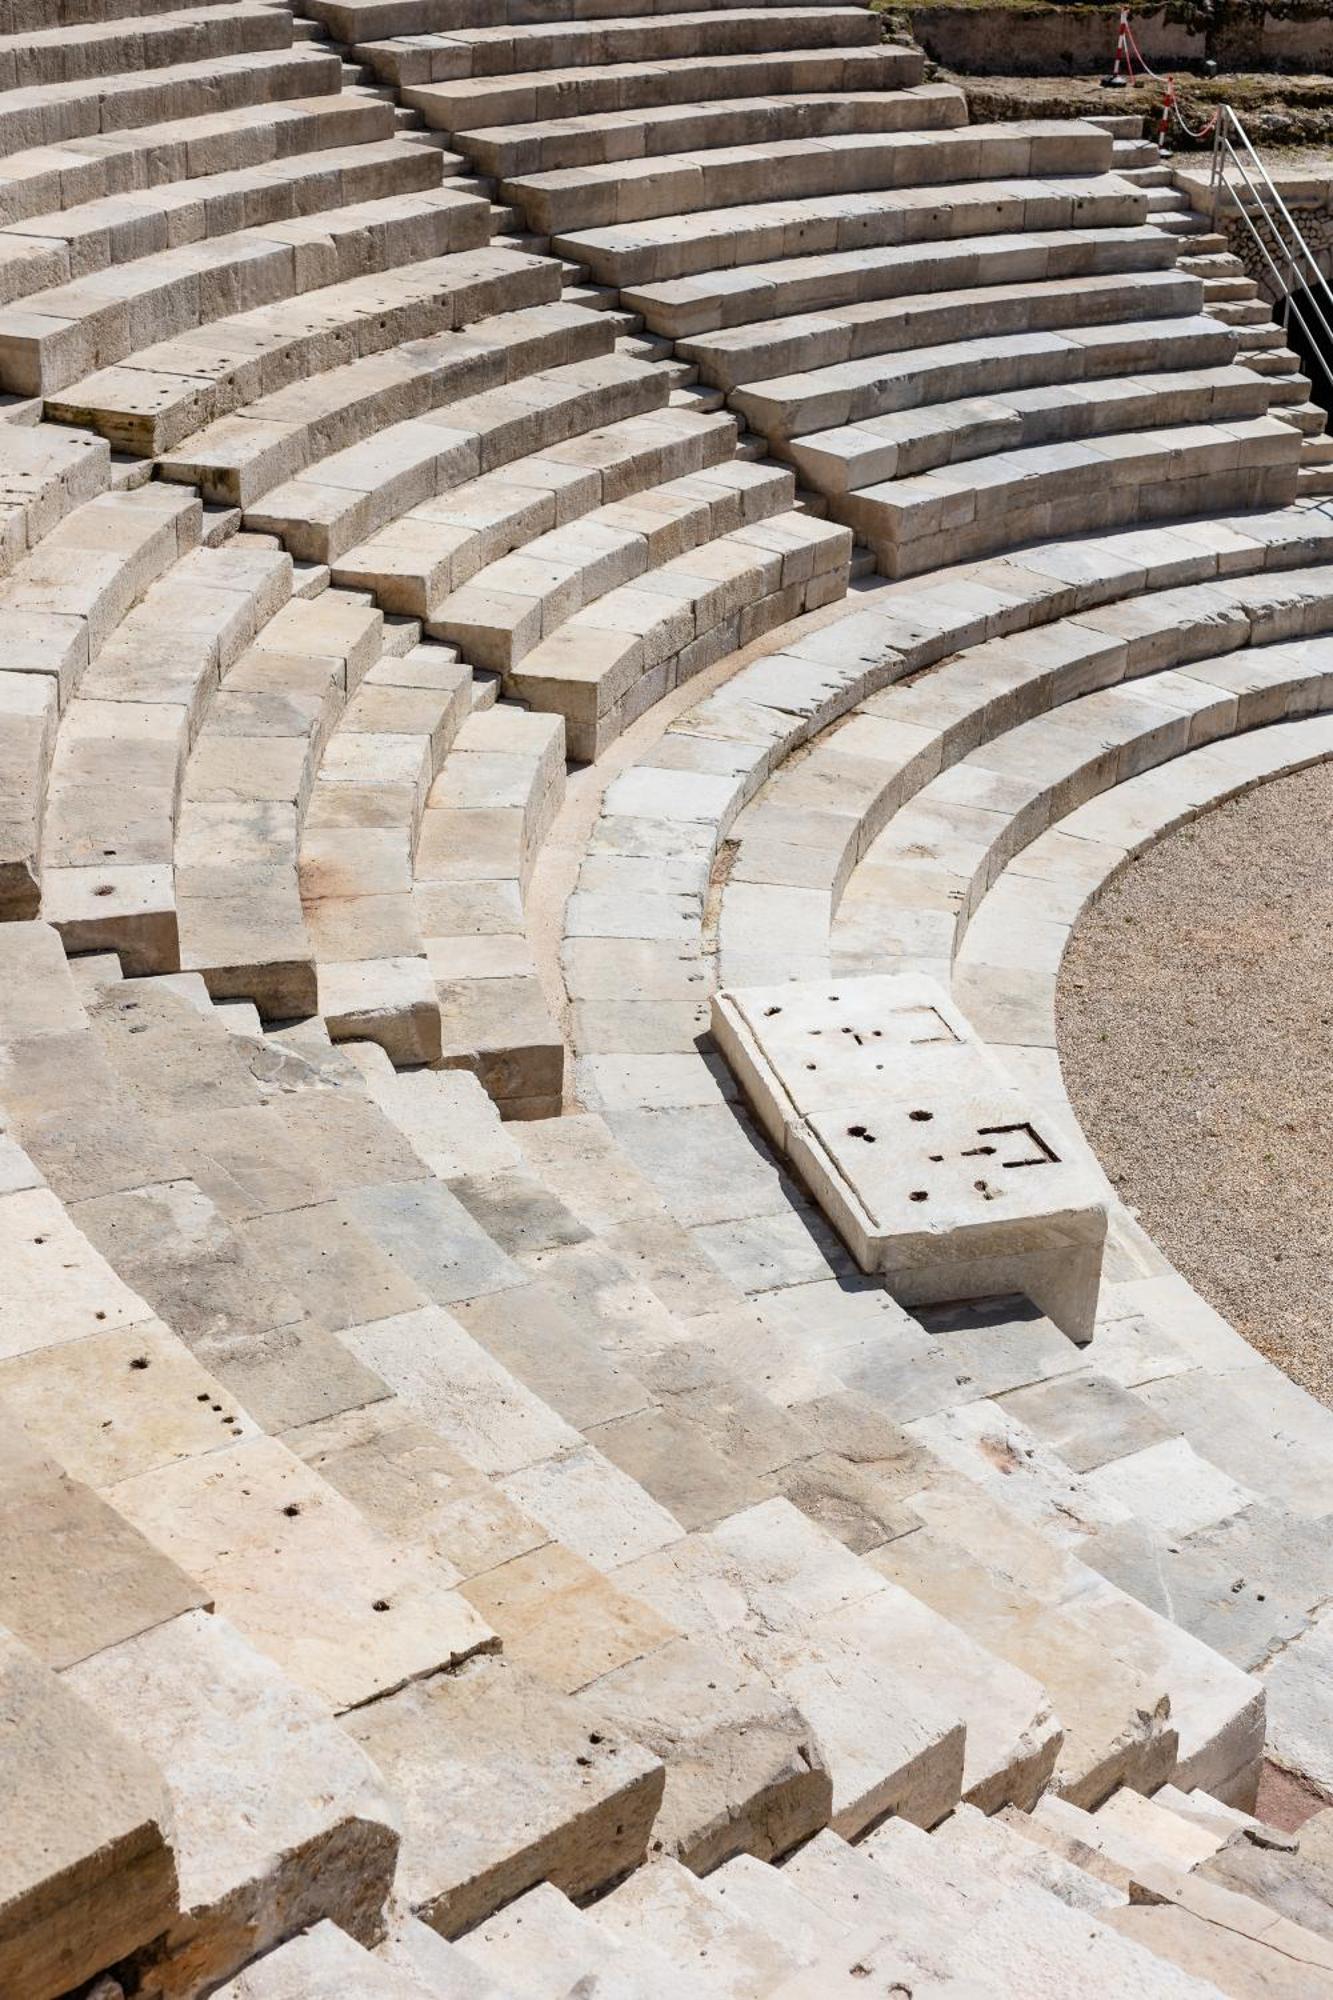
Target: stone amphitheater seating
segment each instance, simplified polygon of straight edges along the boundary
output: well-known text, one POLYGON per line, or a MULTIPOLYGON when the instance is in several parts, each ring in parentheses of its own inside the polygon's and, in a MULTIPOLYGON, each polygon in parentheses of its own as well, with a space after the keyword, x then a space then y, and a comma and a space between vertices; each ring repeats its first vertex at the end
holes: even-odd
POLYGON ((1330 1415, 1242 1341, 1166 1262, 1107 1184, 1064 1099, 1054 1035, 1055 978, 1078 913, 1122 865, 1172 826, 1270 775, 1333 756, 1333 530, 1319 507, 1333 446, 1267 307, 1116 119, 981 125, 861 8, 395 0, 0 0, 0 1994, 7 2000, 569 2000, 796 2000, 857 1992, 1333 1996, 1333 1812, 1286 1834, 1252 1816, 1265 1757, 1330 1795, 1330 1415), (1092 1340, 1080 1347, 1021 1295, 909 1309, 849 1249, 749 1116, 707 1024, 718 989, 888 970, 937 980, 1071 1144, 1110 1221, 1092 1340))

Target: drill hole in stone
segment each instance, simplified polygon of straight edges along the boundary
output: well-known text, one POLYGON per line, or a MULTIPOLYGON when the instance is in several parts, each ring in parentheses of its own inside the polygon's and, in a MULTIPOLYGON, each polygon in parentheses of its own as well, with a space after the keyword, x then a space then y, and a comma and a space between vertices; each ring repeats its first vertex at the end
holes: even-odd
POLYGON ((108 884, 101 884, 94 887, 93 894, 97 897, 106 897, 114 894, 114 885, 108 884))
POLYGON ((929 1199, 928 1191, 924 1190, 915 1190, 910 1192, 909 1199, 915 1203, 923 1203, 929 1199))
POLYGON ((933 1114, 927 1110, 917 1109, 909 1112, 908 1116, 912 1121, 919 1122, 930 1122, 933 1118, 933 1114))
POLYGON ((857 1124, 847 1127, 847 1135, 860 1139, 867 1143, 876 1143, 875 1136, 864 1124, 857 1124))

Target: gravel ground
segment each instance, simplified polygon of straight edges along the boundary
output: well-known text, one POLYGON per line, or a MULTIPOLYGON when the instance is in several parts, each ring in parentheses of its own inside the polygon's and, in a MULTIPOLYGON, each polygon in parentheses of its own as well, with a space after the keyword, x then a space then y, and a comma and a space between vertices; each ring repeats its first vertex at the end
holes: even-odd
POLYGON ((1327 1404, 1333 1405, 1333 763, 1269 782, 1177 831, 1129 866, 1079 924, 1064 962, 1058 994, 1059 1045, 1069 1097, 1105 1170, 1162 1249, 1251 1343, 1327 1404))

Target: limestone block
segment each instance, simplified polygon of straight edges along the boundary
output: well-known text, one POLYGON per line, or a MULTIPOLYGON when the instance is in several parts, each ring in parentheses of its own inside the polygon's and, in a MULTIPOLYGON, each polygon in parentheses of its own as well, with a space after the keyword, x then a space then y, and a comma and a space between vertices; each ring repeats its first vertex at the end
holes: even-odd
POLYGON ((7 1823, 0 1877, 0 1989, 28 2000, 53 2000, 144 1945, 174 1920, 177 1909, 176 1870, 171 1846, 172 1812, 159 1771, 116 1726, 106 1722, 75 1692, 74 1677, 59 1679, 9 1633, 0 1630, 0 1708, 4 1717, 4 1746, 0 1761, 7 1823))
POLYGON ((432 1307, 349 1329, 346 1340, 361 1359, 381 1372, 399 1396, 462 1454, 492 1476, 515 1471, 582 1442, 578 1434, 503 1368, 444 1309, 432 1307))
POLYGON ((471 1461, 447 1444, 434 1429, 418 1420, 407 1403, 393 1397, 288 1431, 284 1440, 319 1476, 345 1496, 376 1529, 400 1541, 417 1543, 434 1551, 442 1580, 450 1573, 463 1581, 507 1566, 550 1542, 547 1528, 524 1512, 471 1461))
POLYGON ((36 1349, 0 1364, 0 1397, 26 1428, 74 1478, 101 1487, 171 1461, 219 1449, 237 1437, 254 1434, 254 1422, 214 1377, 198 1364, 182 1341, 158 1320, 151 1320, 36 1349))
POLYGON ((438 1571, 419 1551, 378 1532, 346 1500, 275 1439, 256 1438, 122 1482, 111 1490, 118 1508, 167 1550, 174 1550, 204 1580, 242 1632, 284 1665, 293 1678, 336 1708, 345 1708, 495 1642, 478 1614, 441 1581, 438 1571))
POLYGON ((0 1258, 6 1278, 0 1293, 0 1357, 21 1354, 111 1328, 131 1326, 152 1317, 143 1299, 122 1282, 47 1187, 30 1187, 0 1197, 0 1258))
POLYGON ((643 1658, 601 1677, 579 1696, 580 1706, 611 1721, 666 1763, 666 1789, 654 1832, 654 1845, 702 1874, 738 1851, 771 1860, 826 1823, 832 1808, 831 1783, 819 1743, 804 1714, 779 1685, 724 1638, 675 1638, 643 1658))
POLYGON ((350 1713, 343 1723, 381 1769, 403 1807, 403 1843, 397 1884, 416 1913, 445 1936, 454 1936, 543 1879, 577 1897, 603 1886, 642 1860, 662 1793, 665 1775, 660 1763, 524 1671, 498 1658, 479 1658, 350 1713))
POLYGON ((398 1842, 396 1808, 373 1765, 316 1700, 295 1686, 224 1619, 193 1612, 115 1646, 71 1670, 64 1679, 103 1721, 119 1727, 161 1769, 170 1801, 180 1876, 179 1907, 144 1972, 144 1992, 175 1996, 208 1990, 256 1953, 271 1949, 294 1930, 328 1917, 367 1945, 376 1939, 393 1874, 398 1842))
POLYGON ((334 1923, 325 1919, 261 1958, 216 1990, 220 2000, 420 2000, 424 1988, 408 1974, 365 1950, 334 1923))
POLYGON ((506 1659, 535 1673, 562 1692, 572 1694, 631 1663, 653 1655, 676 1633, 644 1603, 621 1591, 582 1558, 555 1542, 516 1557, 464 1585, 462 1593, 499 1636, 506 1659))
POLYGON ((1024 1290, 1078 1344, 1092 1337, 1106 1224, 1106 1211, 1085 1171, 1063 1154, 1063 1140, 998 1070, 943 994, 927 982, 892 976, 735 990, 713 995, 712 1029, 762 1121, 788 1154, 864 1270, 883 1270, 890 1289, 906 1304, 1024 1290))

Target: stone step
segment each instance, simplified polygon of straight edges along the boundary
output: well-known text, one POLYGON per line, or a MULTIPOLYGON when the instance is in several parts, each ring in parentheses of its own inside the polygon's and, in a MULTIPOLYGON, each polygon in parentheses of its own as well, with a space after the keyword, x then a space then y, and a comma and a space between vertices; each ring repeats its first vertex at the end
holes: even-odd
POLYGON ((8 1990, 46 1999, 94 1977, 107 1965, 144 1947, 173 1920, 178 1906, 170 1811, 159 1773, 116 1726, 108 1726, 75 1690, 7 1631, 0 1634, 0 1682, 9 1735, 7 1791, 11 1826, 25 1837, 7 1844, 0 1896, 7 1917, 0 1953, 0 1979, 8 1990))
POLYGON ((446 1937, 454 1937, 542 1881, 579 1899, 609 1884, 643 1859, 664 1781, 661 1763, 608 1728, 600 1729, 570 1699, 553 1694, 537 1677, 482 1654, 450 1674, 437 1675, 350 1714, 343 1724, 374 1760, 403 1804, 403 1834, 396 1884, 410 1908, 446 1937))
POLYGON ((395 1913, 385 1940, 375 1948, 375 1958, 395 1972, 419 1982, 419 1990, 436 2000, 513 2000, 519 2000, 513 1989, 499 1986, 463 1957, 458 1947, 446 1942, 439 1934, 409 1914, 395 1913))
POLYGON ((47 415, 93 426, 122 448, 151 455, 166 452, 210 423, 257 398, 332 372, 342 355, 370 356, 499 314, 552 302, 559 294, 559 276, 545 260, 492 248, 427 259, 376 276, 348 278, 274 305, 216 320, 208 330, 139 350, 130 361, 90 376, 47 402, 47 415))
POLYGON ((74 509, 106 490, 112 475, 109 451, 104 442, 82 432, 45 425, 26 427, 7 425, 0 429, 0 576, 5 575, 74 509))
POLYGON ((881 300, 896 300, 905 313, 909 298, 941 293, 941 310, 955 309, 974 292, 994 293, 998 300, 1056 282, 1096 290, 1124 273, 1142 277, 1148 293, 1166 291, 1186 301, 1200 296, 1175 275, 1169 244, 1152 228, 1054 228, 1023 233, 1020 218, 1013 218, 1012 232, 910 242, 788 258, 753 264, 632 288, 623 296, 659 332, 680 338, 725 330, 737 343, 747 339, 747 330, 798 313, 846 310, 881 300))
POLYGON ((305 925, 316 964, 318 1013, 333 1040, 376 1041, 398 1063, 432 1062, 440 1057, 439 1010, 412 902, 412 859, 427 795, 447 752, 471 708, 471 676, 451 648, 419 644, 399 659, 385 652, 346 705, 324 748, 302 831, 300 882, 305 925))
POLYGON ((246 516, 249 527, 278 534, 291 552, 307 560, 331 562, 404 512, 499 467, 589 430, 599 421, 613 422, 659 408, 668 396, 668 381, 655 366, 610 353, 525 376, 520 384, 480 392, 400 424, 321 462, 311 478, 291 480, 271 490, 246 516))
POLYGON ((918 1909, 915 1934, 928 1952, 945 1938, 950 1968, 958 1974, 1023 1984, 1032 1978, 1057 1977, 1110 1993, 1132 1985, 1145 1993, 1183 2000, 1211 2000, 1210 1981, 1164 1963, 1146 1939, 1139 1943, 1137 1927, 1121 1936, 1123 1910, 1107 1910, 1101 1918, 1071 1910, 1057 1899, 979 1868, 907 1826, 890 1823, 870 1834, 861 1852, 886 1879, 887 1907, 901 1908, 901 1898, 910 1897, 918 1909))
POLYGON ((464 1596, 448 1587, 422 1552, 368 1526, 360 1512, 275 1438, 251 1437, 223 1450, 119 1482, 109 1492, 127 1521, 143 1524, 161 1550, 181 1553, 241 1634, 279 1663, 292 1680, 335 1711, 355 1709, 423 1676, 447 1670, 499 1642, 464 1596))
POLYGON ((966 245, 922 255, 896 248, 754 267, 746 272, 719 274, 635 293, 655 322, 664 318, 681 331, 693 320, 725 318, 720 325, 680 340, 680 352, 698 365, 705 379, 727 389, 786 366, 810 367, 880 352, 1004 332, 1023 333, 1129 318, 1136 320, 1197 313, 1201 297, 1194 282, 1170 269, 1143 268, 1138 232, 1104 232, 1067 242, 1068 258, 1057 255, 1053 239, 1019 239, 1010 249, 1003 238, 982 246, 984 262, 966 245), (1033 273, 991 284, 991 250, 997 267, 1033 273), (1061 276, 1061 266, 1084 261, 1100 268, 1087 275, 1061 276), (790 317, 778 309, 786 301, 807 306, 790 317), (723 276, 734 281, 735 303, 729 302, 723 276), (981 282, 959 286, 972 273, 981 282))
POLYGON ((409 1973, 359 1945, 344 1931, 326 1918, 253 1963, 218 1990, 221 2000, 325 2000, 339 1994, 356 1994, 359 2000, 427 2000, 441 1988, 423 1984, 409 1973))
POLYGON ((704 103, 641 105, 563 121, 504 124, 456 133, 455 141, 480 170, 503 180, 609 163, 630 148, 646 157, 676 154, 686 145, 728 147, 815 137, 820 135, 950 128, 966 123, 966 102, 953 86, 930 84, 903 90, 859 90, 853 94, 807 90, 781 97, 725 97, 704 103))
POLYGON ((7 714, 0 788, 5 836, 0 871, 0 901, 12 916, 34 916, 40 892, 43 816, 60 710, 70 699, 89 660, 142 593, 184 552, 197 542, 201 526, 198 502, 184 494, 169 502, 161 490, 147 487, 132 492, 103 494, 70 511, 0 585, 0 626, 7 642, 0 691, 7 714))
POLYGON ((560 299, 469 323, 465 331, 443 333, 349 363, 245 404, 240 412, 219 419, 159 459, 158 476, 198 485, 208 499, 249 509, 274 485, 296 478, 319 461, 395 424, 421 415, 452 400, 541 370, 610 351, 614 328, 560 299))
POLYGON ((85 280, 113 266, 234 233, 240 223, 250 227, 284 223, 293 216, 397 194, 410 194, 439 184, 439 168, 426 149, 406 147, 393 137, 344 148, 298 153, 289 159, 181 181, 162 187, 105 197, 58 213, 35 216, 0 233, 0 301, 7 306, 27 296, 85 280))
MULTIPOLYGON (((703 1991, 730 2000, 742 2000, 774 1990, 785 1978, 815 1960, 818 1950, 813 1933, 794 1947, 784 1935, 774 1935, 770 1909, 766 1905, 761 1922, 745 1912, 737 1870, 747 1884, 757 1872, 773 1878, 768 1904, 779 1901, 784 1878, 748 1857, 738 1857, 703 1879, 665 1857, 642 1867, 592 1909, 591 1916, 600 1927, 624 1945, 647 1944, 667 1962, 691 1967, 706 1983, 703 1991)), ((805 1918, 799 1897, 789 1897, 793 1910, 805 1918)))
POLYGON ((1152 169, 1160 170, 1162 165, 1161 152, 1155 141, 1130 136, 1113 138, 1112 165, 1118 171, 1152 169))
POLYGON ((1233 506, 1284 505, 1293 495, 1300 438, 1277 418, 1265 418, 1142 433, 1111 433, 1083 442, 1018 451, 862 491, 838 504, 857 534, 875 548, 880 567, 888 574, 906 576, 937 565, 944 548, 957 558, 980 555, 1047 533, 1056 518, 1065 529, 1149 519, 1161 520, 1233 506))
POLYGON ((246 67, 225 63, 218 65, 218 94, 234 108, 207 111, 203 98, 190 90, 177 70, 177 91, 187 108, 180 116, 103 132, 64 132, 56 143, 9 153, 0 204, 0 225, 7 229, 71 205, 92 203, 116 194, 141 193, 154 184, 154 172, 167 171, 170 182, 237 171, 311 151, 380 141, 392 135, 393 121, 387 107, 349 94, 337 94, 337 61, 318 52, 285 54, 281 70, 259 67, 252 81, 261 94, 260 102, 248 102, 241 93, 246 67))
POLYGON ((1234 343, 1205 315, 1163 321, 1098 323, 959 341, 883 355, 872 352, 862 358, 744 384, 729 399, 749 426, 767 438, 787 442, 808 434, 944 402, 1013 389, 1089 383, 1132 376, 1150 344, 1155 363, 1174 374, 1226 368, 1234 355, 1234 343))
POLYGON ((685 2000, 706 2000, 717 1988, 679 1956, 669 1957, 642 1935, 620 1933, 580 1912, 569 1899, 547 1883, 534 1888, 461 1939, 457 1949, 486 1975, 521 1993, 532 1995, 605 1990, 629 2000, 648 2000, 669 1990, 685 2000))
POLYGON ((1063 174, 1095 176, 1107 165, 1103 136, 1081 124, 1060 125, 974 125, 951 130, 830 131, 787 139, 771 136, 756 144, 736 144, 524 175, 504 181, 502 195, 522 207, 530 227, 555 235, 761 202, 777 180, 791 200, 892 188, 1063 174))
POLYGON ((921 1825, 935 1824, 961 1792, 989 1809, 1007 1800, 1036 1798, 1048 1778, 1061 1735, 1040 1686, 974 1645, 916 1598, 888 1583, 785 1501, 771 1501, 735 1514, 712 1529, 624 1567, 620 1578, 678 1627, 692 1634, 710 1630, 727 1635, 795 1700, 815 1729, 833 1780, 832 1826, 852 1837, 891 1810, 921 1825), (732 1602, 713 1599, 724 1576, 731 1586, 732 1602), (948 1680, 939 1680, 941 1648, 952 1661, 948 1680))
POLYGON ((1105 1911, 1105 1923, 1187 1977, 1207 1981, 1236 1996, 1267 1987, 1277 1993, 1333 1993, 1333 1954, 1326 1940, 1251 1897, 1159 1862, 1153 1849, 1058 1801, 1043 1801, 1031 1818, 1013 1815, 1014 1830, 1130 1893, 1127 1903, 1105 1911))
MULTIPOLYGON (((1237 355, 1246 365, 1261 375, 1279 378, 1291 375, 1298 375, 1300 365, 1299 358, 1291 349, 1282 344, 1280 333, 1277 340, 1268 346, 1252 348, 1246 347, 1243 337, 1237 355)), ((1279 331, 1273 327, 1274 334, 1279 331)))
POLYGON ((370 590, 386 609, 430 620, 451 591, 462 587, 482 568, 551 529, 567 527, 592 509, 648 491, 657 483, 687 476, 728 457, 735 437, 735 421, 728 416, 706 416, 662 407, 618 423, 607 423, 509 463, 411 509, 336 560, 337 581, 350 587, 370 590))
POLYGON ((1255 297, 1235 300, 1221 299, 1210 301, 1208 308, 1212 315, 1224 324, 1236 326, 1270 325, 1272 318, 1271 307, 1263 300, 1255 297))
POLYGON ((529 714, 501 702, 462 725, 425 804, 413 866, 413 902, 440 1017, 441 1062, 474 1071, 504 1115, 521 1118, 557 1115, 563 1088, 563 1039, 551 1018, 522 921, 525 894, 538 853, 563 798, 565 742, 560 716, 529 714))
POLYGON ((54 397, 97 367, 119 362, 154 343, 225 318, 239 287, 256 307, 277 304, 307 289, 311 277, 330 283, 361 273, 481 245, 487 236, 485 203, 451 191, 428 188, 417 194, 372 200, 288 220, 263 232, 242 230, 187 249, 169 250, 137 260, 121 273, 106 272, 31 295, 23 304, 0 309, 0 379, 10 391, 54 397))
POLYGON ((376 1939, 394 1876, 396 1807, 388 1789, 370 1761, 318 1701, 290 1681, 222 1616, 192 1611, 106 1649, 64 1674, 65 1686, 160 1769, 171 1806, 181 1902, 143 1957, 149 1988, 160 1980, 167 1991, 229 1979, 255 1954, 276 1949, 295 1926, 336 1924, 367 1946, 376 1939))
POLYGON ((0 34, 0 87, 13 91, 72 83, 87 86, 86 79, 140 69, 146 72, 180 63, 220 59, 291 47, 291 28, 278 10, 247 0, 239 0, 228 9, 208 4, 148 14, 138 19, 95 19, 83 22, 75 35, 64 25, 16 34, 0 34))
POLYGON ((479 134, 576 118, 612 116, 660 107, 680 107, 750 96, 784 96, 804 90, 845 93, 915 86, 919 77, 915 52, 865 37, 863 23, 847 12, 847 34, 832 46, 822 46, 817 22, 813 44, 806 39, 806 19, 798 10, 785 12, 779 24, 788 38, 784 46, 737 53, 708 51, 702 45, 675 58, 598 63, 586 68, 538 69, 517 74, 472 75, 405 88, 404 100, 419 111, 429 126, 461 139, 464 132, 479 134))
POLYGON ((317 998, 312 954, 303 919, 298 878, 298 840, 321 750, 342 708, 382 652, 382 614, 343 592, 327 591, 310 603, 295 598, 270 619, 235 663, 208 711, 184 772, 175 857, 175 887, 182 968, 201 972, 215 998, 251 998, 267 1020, 313 1013, 317 998))
POLYGON ((292 593, 291 561, 278 551, 250 548, 234 539, 222 549, 196 548, 167 567, 99 647, 61 721, 49 780, 43 838, 42 907, 70 950, 113 950, 122 954, 126 971, 139 974, 175 969, 179 948, 172 870, 180 779, 216 683, 292 593))
POLYGON ((381 77, 406 91, 405 101, 443 130, 474 124, 481 99, 468 94, 469 115, 452 121, 436 118, 414 92, 432 83, 543 71, 557 76, 564 70, 691 57, 762 53, 772 48, 840 48, 879 41, 876 24, 860 9, 840 4, 793 7, 721 8, 599 20, 484 26, 431 36, 357 44, 357 55, 381 77))
MULTIPOLYGON (((311 11, 338 40, 353 43, 392 37, 418 37, 452 33, 462 28, 496 25, 496 7, 487 0, 470 0, 461 8, 457 0, 312 0, 311 11)), ((604 18, 594 0, 580 0, 564 10, 563 19, 575 21, 604 18)), ((502 11, 507 22, 526 20, 523 8, 507 0, 502 11)), ((680 5, 694 9, 698 0, 680 0, 680 5)), ((918 75, 922 59, 917 55, 918 75)))
POLYGON ((613 225, 561 235, 554 243, 560 253, 585 263, 598 282, 618 285, 632 294, 628 302, 640 311, 639 288, 729 266, 747 266, 781 257, 790 244, 798 243, 802 256, 923 241, 939 241, 1008 229, 1057 230, 1067 226, 1137 227, 1144 221, 1144 197, 1110 174, 1090 178, 1054 177, 1050 181, 968 182, 891 191, 852 192, 828 197, 772 201, 706 211, 701 218, 677 216, 650 219, 622 229, 613 225))
POLYGON ((1075 385, 1023 389, 962 402, 946 402, 803 437, 786 448, 801 477, 825 493, 839 493, 992 454, 1095 437, 1113 431, 1141 430, 1259 418, 1267 413, 1270 397, 1247 369, 1232 366, 1126 379, 1113 377, 1075 385))
MULTIPOLYGON (((31 87, 6 93, 0 104, 0 153, 13 156, 90 139, 105 132, 116 135, 135 125, 212 116, 279 100, 324 97, 338 92, 340 79, 337 56, 318 49, 279 46, 274 49, 173 65, 146 73, 134 69, 122 75, 31 87)), ((48 192, 41 205, 49 207, 60 191, 47 183, 48 192)), ((128 141, 113 136, 112 154, 120 155, 128 141)), ((130 139, 128 148, 137 153, 140 142, 130 139)))
POLYGON ((592 760, 639 714, 669 690, 726 653, 795 616, 840 597, 846 588, 852 538, 840 527, 793 513, 723 535, 702 549, 667 561, 645 578, 617 587, 565 621, 556 634, 533 647, 511 679, 512 690, 537 708, 564 714, 571 757, 592 760))
POLYGON ((469 658, 510 678, 534 647, 554 634, 566 620, 602 596, 723 533, 754 524, 793 506, 793 477, 780 469, 725 462, 656 486, 646 496, 614 502, 581 517, 571 528, 550 531, 481 571, 471 582, 442 601, 431 618, 431 632, 458 645, 469 658))

